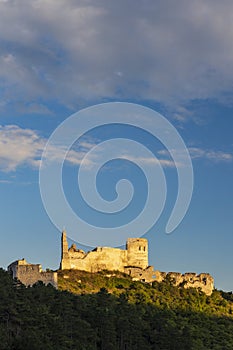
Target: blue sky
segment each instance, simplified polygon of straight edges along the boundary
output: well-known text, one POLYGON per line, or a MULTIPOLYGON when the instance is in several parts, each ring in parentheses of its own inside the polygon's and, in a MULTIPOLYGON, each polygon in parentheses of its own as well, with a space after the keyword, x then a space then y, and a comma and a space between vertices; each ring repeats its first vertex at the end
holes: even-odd
MULTIPOLYGON (((189 2, 184 0, 170 1, 113 1, 31 0, 0 0, 0 206, 1 224, 0 247, 0 265, 5 268, 14 260, 24 257, 31 262, 42 263, 43 267, 58 268, 60 259, 60 233, 50 220, 43 206, 39 185, 39 169, 42 152, 52 132, 73 113, 95 104, 120 101, 140 104, 158 111, 178 130, 188 149, 193 162, 194 186, 192 200, 186 216, 174 232, 168 236, 164 231, 177 195, 177 171, 161 143, 146 132, 130 127, 111 125, 90 131, 71 149, 63 168, 64 191, 72 207, 84 219, 102 227, 115 227, 138 215, 146 200, 146 180, 139 168, 133 162, 116 160, 103 167, 97 179, 97 187, 104 199, 111 201, 116 197, 115 184, 120 178, 127 178, 135 187, 134 197, 128 209, 116 215, 106 215, 93 211, 82 201, 77 184, 77 173, 80 162, 85 153, 101 142, 114 137, 130 138, 143 144, 150 149, 161 162, 167 182, 167 195, 165 207, 158 221, 147 233, 150 249, 150 263, 157 269, 164 271, 197 272, 209 272, 214 276, 216 288, 233 291, 232 255, 233 235, 233 141, 232 137, 233 127, 233 45, 233 4, 226 0, 220 2, 213 0, 189 2)), ((70 226, 64 216, 64 227, 70 226)), ((79 227, 76 232, 70 236, 78 235, 79 227)))

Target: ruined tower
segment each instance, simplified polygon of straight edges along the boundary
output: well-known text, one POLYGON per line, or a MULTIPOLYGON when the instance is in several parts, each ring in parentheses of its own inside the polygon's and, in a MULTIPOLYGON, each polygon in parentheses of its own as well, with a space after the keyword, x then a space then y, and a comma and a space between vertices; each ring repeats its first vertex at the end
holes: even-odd
POLYGON ((61 261, 60 268, 63 269, 69 269, 71 268, 70 263, 70 259, 68 249, 68 245, 66 232, 67 231, 63 230, 61 240, 61 261))
POLYGON ((207 295, 211 295, 214 287, 214 279, 208 274, 187 273, 183 274, 175 272, 168 273, 154 270, 153 266, 148 266, 148 240, 144 238, 128 238, 125 249, 106 247, 97 247, 86 253, 82 250, 78 249, 74 243, 69 249, 65 230, 63 231, 61 241, 61 250, 62 250, 60 267, 62 270, 69 269, 75 269, 94 273, 100 271, 106 270, 111 271, 118 271, 123 272, 131 276, 132 280, 137 281, 141 281, 151 283, 154 281, 161 282, 168 276, 174 285, 178 287, 182 286, 185 288, 199 288, 207 295))
POLYGON ((128 260, 128 266, 131 266, 140 267, 144 269, 148 267, 148 243, 147 239, 141 238, 129 238, 127 241, 126 247, 128 260))

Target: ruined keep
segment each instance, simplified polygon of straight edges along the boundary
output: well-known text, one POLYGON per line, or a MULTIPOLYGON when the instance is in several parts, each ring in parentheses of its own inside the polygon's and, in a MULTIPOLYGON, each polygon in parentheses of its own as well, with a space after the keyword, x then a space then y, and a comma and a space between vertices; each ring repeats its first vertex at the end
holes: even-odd
POLYGON ((175 272, 171 272, 167 273, 156 270, 151 266, 148 265, 148 243, 147 239, 141 238, 128 238, 125 250, 117 248, 103 247, 97 247, 87 253, 77 248, 74 243, 69 249, 65 230, 63 231, 61 241, 61 258, 60 269, 63 270, 76 269, 94 273, 103 270, 124 272, 131 276, 133 281, 141 281, 151 283, 155 281, 160 282, 168 278, 175 286, 182 286, 185 288, 200 288, 206 295, 211 295, 214 287, 214 279, 210 274, 206 273, 197 274, 195 273, 187 273, 183 274, 175 272))
POLYGON ((62 236, 61 248, 62 252, 60 268, 63 270, 66 269, 76 269, 91 272, 97 272, 103 270, 115 270, 125 272, 125 267, 128 266, 137 267, 145 270, 148 266, 148 243, 147 239, 139 238, 128 238, 126 246, 126 251, 118 248, 102 247, 98 247, 86 253, 82 250, 78 249, 74 243, 69 249, 65 230, 63 231, 62 236))
POLYGON ((36 283, 36 282, 41 281, 46 285, 50 284, 57 288, 57 273, 55 272, 47 271, 43 271, 41 265, 39 264, 31 264, 29 263, 24 259, 20 260, 18 260, 12 263, 8 266, 8 272, 13 276, 11 277, 16 278, 22 283, 26 286, 31 286, 36 283))

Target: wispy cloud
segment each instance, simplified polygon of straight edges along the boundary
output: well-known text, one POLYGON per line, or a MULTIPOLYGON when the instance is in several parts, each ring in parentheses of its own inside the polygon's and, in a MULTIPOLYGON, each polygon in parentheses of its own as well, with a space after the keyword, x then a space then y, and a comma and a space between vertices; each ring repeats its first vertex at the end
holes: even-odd
POLYGON ((17 106, 17 110, 22 114, 31 114, 48 115, 52 115, 54 114, 48 107, 43 104, 34 102, 27 104, 21 104, 17 106))
MULTIPOLYGON (((201 149, 203 148, 193 147, 189 147, 188 150, 190 155, 193 160, 201 159, 205 159, 210 161, 213 162, 232 162, 233 160, 233 152, 224 152, 219 150, 201 149)), ((161 156, 165 156, 170 157, 170 155, 169 151, 165 150, 161 150, 157 153, 161 156)), ((178 154, 177 155, 181 160, 182 158, 182 153, 177 150, 173 150, 174 154, 178 154)))
MULTIPOLYGON (((15 125, 8 125, 4 126, 0 126, 0 171, 5 172, 12 172, 16 171, 18 167, 27 166, 37 170, 40 165, 42 153, 43 153, 47 140, 39 135, 35 130, 27 129, 23 129, 15 125)), ((90 138, 83 138, 73 146, 66 155, 65 160, 72 165, 80 165, 84 160, 87 170, 92 168, 90 167, 98 162, 102 159, 99 156, 104 154, 104 150, 100 145, 96 153, 92 152, 92 155, 84 159, 86 153, 99 143, 99 140, 90 138)), ((140 163, 148 166, 160 163, 164 167, 169 167, 182 166, 182 153, 173 150, 173 153, 177 155, 176 166, 168 151, 164 149, 157 152, 157 158, 152 156, 145 157, 132 155, 123 150, 118 155, 135 163, 140 163)), ((203 149, 195 147, 191 147, 188 149, 192 159, 206 159, 212 162, 233 162, 233 153, 216 150, 203 149)), ((50 146, 49 153, 50 161, 63 161, 62 156, 64 149, 62 145, 58 146, 50 146)), ((2 183, 7 180, 1 180, 0 182, 2 183)))
MULTIPOLYGON (((42 153, 43 153, 47 140, 39 136, 36 131, 29 129, 23 129, 15 125, 9 125, 5 126, 0 126, 0 170, 4 172, 11 172, 16 171, 19 166, 27 166, 36 169, 40 166, 42 153)), ((95 145, 95 141, 89 138, 79 142, 76 146, 76 149, 71 149, 67 154, 66 161, 74 165, 79 165, 87 151, 95 145)), ((61 154, 63 149, 62 145, 56 147, 54 146, 50 147, 49 151, 50 157, 50 161, 64 161, 61 158, 61 154)), ((92 162, 89 158, 88 163, 92 162)))
POLYGON ((192 121, 196 124, 198 125, 202 125, 206 123, 207 121, 202 118, 195 112, 189 108, 185 108, 187 107, 180 105, 176 105, 178 106, 173 107, 173 108, 170 112, 172 116, 173 119, 179 122, 179 127, 182 128, 183 128, 184 124, 190 121, 192 121))
POLYGON ((0 180, 0 184, 11 184, 12 182, 13 181, 7 180, 0 180))
MULTIPOLYGON (((45 147, 47 140, 39 136, 36 131, 29 129, 23 129, 15 125, 8 125, 6 126, 0 126, 0 171, 5 172, 12 172, 16 171, 18 167, 27 166, 37 170, 41 163, 41 157, 45 147)), ((104 150, 101 146, 98 147, 98 151, 91 156, 83 160, 88 151, 94 147, 100 141, 92 138, 85 138, 80 141, 75 143, 74 147, 67 152, 65 159, 70 165, 79 165, 83 162, 85 162, 86 170, 90 169, 96 162, 100 161, 99 156, 103 154, 104 150)), ((165 167, 174 167, 174 161, 164 157, 159 159, 155 157, 135 157, 123 151, 121 157, 136 163, 140 163, 147 166, 161 163, 159 164, 165 167)), ((49 153, 50 161, 64 161, 60 158, 63 153, 64 149, 62 145, 58 146, 49 146, 49 153)))
POLYGON ((151 157, 133 157, 132 155, 128 155, 126 152, 124 156, 123 154, 123 158, 124 158, 137 164, 138 163, 140 163, 144 165, 154 165, 159 164, 164 167, 175 167, 175 164, 173 160, 161 158, 151 157))
POLYGON ((220 151, 210 150, 206 150, 199 148, 192 147, 188 149, 192 158, 193 159, 207 159, 211 161, 218 162, 232 162, 233 160, 233 153, 226 152, 220 151))
POLYGON ((38 166, 43 149, 45 144, 45 140, 39 137, 35 131, 28 129, 22 129, 15 125, 9 125, 5 126, 0 126, 0 170, 6 172, 15 171, 17 167, 24 165, 28 165, 34 168, 38 166))

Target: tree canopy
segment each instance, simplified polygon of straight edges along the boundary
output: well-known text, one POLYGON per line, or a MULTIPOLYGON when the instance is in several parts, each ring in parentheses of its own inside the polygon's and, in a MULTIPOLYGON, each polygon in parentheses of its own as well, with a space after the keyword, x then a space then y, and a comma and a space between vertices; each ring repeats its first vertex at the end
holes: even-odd
POLYGON ((211 296, 207 296, 198 290, 173 287, 169 280, 151 285, 132 281, 129 277, 122 275, 107 277, 105 273, 91 274, 82 272, 62 271, 59 275, 59 289, 57 290, 51 286, 45 286, 39 282, 32 287, 27 288, 17 281, 12 279, 4 270, 0 269, 0 350, 51 350, 55 349, 64 350, 72 349, 79 350, 176 350, 233 349, 233 299, 232 294, 215 290, 211 296))

